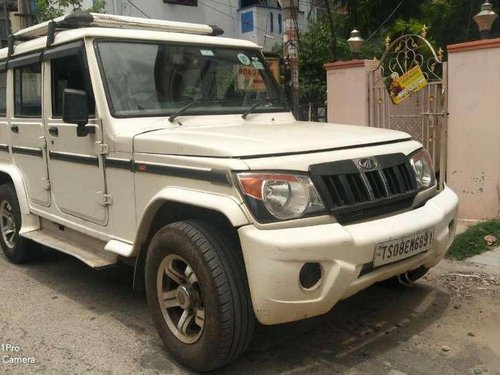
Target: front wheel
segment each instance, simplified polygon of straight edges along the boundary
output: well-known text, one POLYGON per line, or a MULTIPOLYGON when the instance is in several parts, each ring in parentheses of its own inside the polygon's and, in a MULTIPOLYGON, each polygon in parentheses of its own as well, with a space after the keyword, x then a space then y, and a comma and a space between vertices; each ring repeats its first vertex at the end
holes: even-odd
POLYGON ((219 368, 233 361, 241 355, 248 345, 253 334, 255 321, 247 284, 245 270, 239 249, 215 228, 203 222, 195 221, 185 221, 167 225, 156 233, 151 242, 146 261, 146 291, 154 322, 167 349, 180 364, 197 371, 207 371, 219 368))

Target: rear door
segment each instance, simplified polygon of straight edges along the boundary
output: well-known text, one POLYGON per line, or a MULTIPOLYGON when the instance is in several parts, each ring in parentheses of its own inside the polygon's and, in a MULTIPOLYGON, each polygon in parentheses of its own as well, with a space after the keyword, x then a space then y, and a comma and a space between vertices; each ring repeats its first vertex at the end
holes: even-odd
POLYGON ((13 158, 14 162, 22 172, 31 202, 44 206, 50 206, 50 185, 48 177, 47 160, 47 154, 44 147, 46 143, 42 117, 42 73, 41 52, 17 58, 10 61, 8 67, 12 68, 14 85, 14 113, 9 123, 8 129, 11 137, 13 158))

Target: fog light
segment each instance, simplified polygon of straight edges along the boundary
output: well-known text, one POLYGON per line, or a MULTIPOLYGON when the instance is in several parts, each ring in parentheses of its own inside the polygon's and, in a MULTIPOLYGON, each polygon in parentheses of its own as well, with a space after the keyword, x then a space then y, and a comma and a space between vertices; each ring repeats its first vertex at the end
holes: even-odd
POLYGON ((307 263, 303 265, 300 271, 299 277, 300 285, 305 289, 310 289, 318 284, 322 276, 322 272, 321 267, 319 263, 307 263))

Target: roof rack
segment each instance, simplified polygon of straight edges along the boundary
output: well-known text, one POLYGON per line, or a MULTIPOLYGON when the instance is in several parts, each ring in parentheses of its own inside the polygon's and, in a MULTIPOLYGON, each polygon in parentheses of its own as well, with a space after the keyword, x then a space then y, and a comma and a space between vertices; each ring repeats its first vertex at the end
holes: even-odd
POLYGON ((44 36, 47 36, 47 46, 54 44, 55 32, 59 30, 74 29, 85 27, 100 27, 145 30, 182 33, 213 36, 222 35, 224 31, 217 26, 173 21, 155 20, 136 17, 121 16, 86 12, 82 11, 75 11, 68 14, 21 30, 9 36, 9 56, 13 54, 16 41, 25 41, 44 36))

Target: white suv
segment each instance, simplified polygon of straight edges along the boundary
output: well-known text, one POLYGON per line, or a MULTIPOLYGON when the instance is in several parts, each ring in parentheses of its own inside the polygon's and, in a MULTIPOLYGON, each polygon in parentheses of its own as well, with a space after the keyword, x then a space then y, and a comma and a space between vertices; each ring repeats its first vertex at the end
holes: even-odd
POLYGON ((379 281, 396 278, 408 285, 442 259, 454 237, 458 199, 447 186, 437 187, 430 159, 423 146, 404 133, 363 127, 296 122, 258 46, 247 41, 216 37, 220 30, 212 26, 148 20, 77 12, 21 31, 12 36, 9 48, 0 51, 0 244, 7 257, 16 264, 30 260, 40 244, 68 253, 97 269, 124 262, 135 266, 134 288, 145 288, 155 323, 166 347, 179 362, 195 370, 213 370, 235 360, 247 347, 257 321, 268 326, 324 314, 338 302, 379 281))

